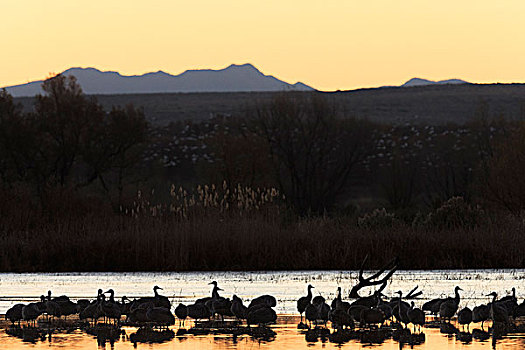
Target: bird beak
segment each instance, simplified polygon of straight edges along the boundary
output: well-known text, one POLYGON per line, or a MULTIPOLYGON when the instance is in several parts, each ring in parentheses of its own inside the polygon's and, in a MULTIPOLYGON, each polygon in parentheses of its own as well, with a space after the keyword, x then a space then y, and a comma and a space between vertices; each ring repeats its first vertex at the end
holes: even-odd
POLYGON ((224 290, 220 288, 216 288, 218 289, 217 290, 222 291, 224 290))

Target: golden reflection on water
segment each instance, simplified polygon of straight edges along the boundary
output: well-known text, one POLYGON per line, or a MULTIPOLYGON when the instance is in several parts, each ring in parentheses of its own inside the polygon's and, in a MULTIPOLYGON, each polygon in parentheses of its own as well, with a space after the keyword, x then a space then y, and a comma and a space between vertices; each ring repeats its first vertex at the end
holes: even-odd
MULTIPOLYGON (((375 349, 379 350, 404 349, 438 350, 443 349, 469 349, 473 350, 493 348, 492 339, 481 341, 474 339, 469 343, 463 343, 454 337, 441 334, 437 328, 424 328, 423 332, 427 335, 425 343, 411 347, 407 345, 402 346, 396 341, 389 339, 382 344, 363 344, 356 340, 352 340, 342 345, 335 344, 328 341, 306 342, 304 331, 296 329, 299 321, 299 316, 279 316, 278 323, 271 328, 278 334, 271 340, 257 340, 247 335, 236 337, 225 335, 206 335, 196 336, 192 335, 176 336, 173 340, 160 344, 139 344, 135 347, 129 340, 129 335, 135 332, 137 328, 127 327, 123 328, 128 337, 122 337, 113 343, 97 344, 96 338, 78 330, 71 333, 55 333, 49 338, 31 343, 6 334, 4 329, 0 330, 0 349, 92 349, 179 349, 183 350, 190 349, 304 349, 330 349, 335 348, 350 349, 375 349)), ((496 349, 508 350, 525 349, 525 334, 512 334, 496 342, 496 349)), ((175 332, 180 327, 172 327, 175 332)), ((188 322, 187 327, 191 326, 188 322)))

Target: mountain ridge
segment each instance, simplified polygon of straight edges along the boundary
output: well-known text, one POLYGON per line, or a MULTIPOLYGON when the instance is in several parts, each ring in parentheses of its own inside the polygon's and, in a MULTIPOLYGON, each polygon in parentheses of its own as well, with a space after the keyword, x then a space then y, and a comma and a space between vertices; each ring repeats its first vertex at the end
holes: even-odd
MULTIPOLYGON (((102 71, 93 67, 72 67, 59 74, 74 75, 86 94, 125 94, 148 93, 181 93, 204 92, 242 92, 285 91, 289 90, 300 91, 315 91, 315 89, 301 82, 290 84, 271 75, 265 75, 252 64, 232 64, 227 67, 218 70, 208 69, 199 69, 187 70, 177 75, 173 75, 163 71, 149 72, 139 75, 124 75, 116 71, 102 71)), ((5 87, 8 92, 15 97, 32 96, 42 93, 41 86, 43 80, 5 87)))
POLYGON ((415 77, 410 79, 400 86, 403 87, 422 86, 429 85, 433 85, 454 84, 470 84, 469 82, 459 79, 450 79, 435 81, 432 80, 415 77))

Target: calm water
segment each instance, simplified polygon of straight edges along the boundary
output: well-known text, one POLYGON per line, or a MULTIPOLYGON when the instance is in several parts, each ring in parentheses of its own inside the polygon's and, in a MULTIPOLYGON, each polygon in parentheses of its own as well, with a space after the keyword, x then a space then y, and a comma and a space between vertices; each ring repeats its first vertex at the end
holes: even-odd
MULTIPOLYGON (((72 298, 95 298, 97 289, 114 289, 118 297, 125 295, 131 298, 152 295, 152 286, 158 285, 165 289, 161 292, 172 299, 172 304, 191 303, 196 299, 210 294, 209 282, 216 280, 224 291, 220 294, 230 298, 234 293, 246 301, 261 294, 272 294, 278 299, 277 312, 282 315, 296 315, 296 299, 306 294, 306 284, 315 285, 314 295, 322 295, 330 302, 334 297, 338 286, 343 287, 343 299, 357 279, 357 271, 307 271, 293 272, 281 271, 276 272, 226 272, 182 273, 85 273, 63 274, 0 274, 0 315, 17 302, 28 302, 51 289, 55 296, 66 294, 72 298)), ((425 293, 416 302, 417 307, 430 298, 452 295, 456 284, 464 288, 460 308, 467 306, 471 308, 478 304, 490 301, 485 295, 495 290, 501 296, 507 295, 512 287, 516 287, 520 303, 525 295, 525 270, 456 270, 452 271, 398 271, 384 291, 389 296, 400 290, 407 292, 416 286, 425 293)), ((278 333, 272 341, 257 341, 247 335, 234 339, 226 335, 182 336, 162 344, 139 344, 137 348, 160 349, 195 349, 221 348, 228 349, 261 348, 317 348, 329 348, 337 346, 329 342, 306 343, 305 334, 296 328, 298 322, 295 317, 282 316, 273 328, 278 333)), ((4 330, 0 330, 0 349, 8 348, 33 349, 65 348, 92 349, 97 347, 97 340, 79 331, 68 334, 53 333, 52 339, 33 343, 25 343, 21 340, 7 335, 4 330)), ((474 340, 466 345, 455 338, 440 334, 438 329, 425 328, 426 342, 413 347, 419 349, 492 349, 491 340, 483 341, 474 340)), ((525 334, 513 334, 498 341, 496 345, 497 349, 525 349, 525 334)), ((363 345, 355 340, 341 346, 347 349, 358 349, 364 347, 379 349, 400 349, 400 344, 391 339, 380 345, 363 345)), ((112 345, 108 344, 102 347, 121 349, 134 348, 130 340, 122 339, 112 345)), ((137 329, 125 328, 127 335, 134 333, 137 329)))

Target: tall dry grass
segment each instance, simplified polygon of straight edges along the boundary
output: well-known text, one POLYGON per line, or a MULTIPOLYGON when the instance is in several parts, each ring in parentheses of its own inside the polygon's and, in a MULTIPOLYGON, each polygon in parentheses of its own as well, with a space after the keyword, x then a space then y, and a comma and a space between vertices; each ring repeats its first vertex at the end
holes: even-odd
POLYGON ((49 198, 49 205, 42 207, 34 203, 27 192, 3 192, 0 207, 0 271, 159 271, 313 269, 358 269, 366 253, 371 255, 371 268, 378 267, 393 256, 399 256, 402 268, 413 269, 494 268, 516 268, 525 266, 525 237, 523 220, 511 217, 499 217, 478 228, 433 228, 407 225, 376 228, 359 226, 353 217, 290 218, 282 202, 282 196, 271 190, 255 190, 239 187, 229 190, 228 201, 222 201, 228 189, 209 186, 190 192, 173 188, 171 203, 154 204, 142 194, 135 203, 117 213, 96 199, 79 198, 68 192, 55 194, 49 198))

